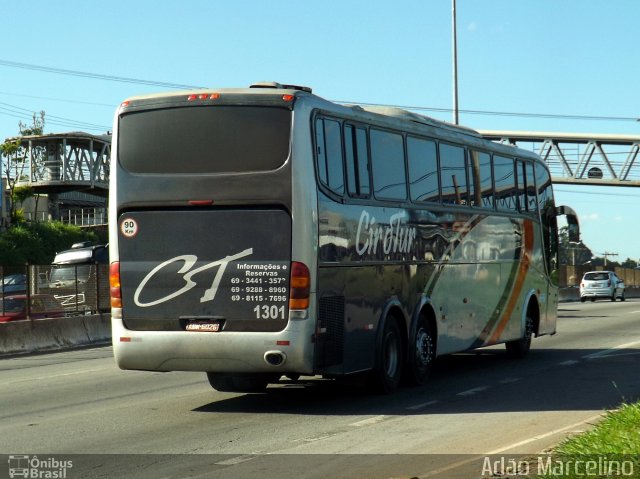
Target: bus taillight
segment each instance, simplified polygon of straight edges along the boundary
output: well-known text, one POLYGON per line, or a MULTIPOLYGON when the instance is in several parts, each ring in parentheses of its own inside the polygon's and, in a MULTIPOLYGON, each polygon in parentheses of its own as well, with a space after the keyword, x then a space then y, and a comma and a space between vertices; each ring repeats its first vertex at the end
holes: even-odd
POLYGON ((308 267, 304 263, 298 262, 292 262, 291 265, 290 290, 289 310, 306 310, 309 306, 310 282, 310 275, 308 267))
POLYGON ((220 98, 220 94, 218 93, 214 93, 210 94, 206 93, 203 93, 199 94, 190 94, 187 98, 188 101, 201 100, 216 100, 220 98))
POLYGON ((122 308, 121 291, 119 262, 114 262, 110 264, 109 278, 110 284, 110 288, 111 308, 122 308))

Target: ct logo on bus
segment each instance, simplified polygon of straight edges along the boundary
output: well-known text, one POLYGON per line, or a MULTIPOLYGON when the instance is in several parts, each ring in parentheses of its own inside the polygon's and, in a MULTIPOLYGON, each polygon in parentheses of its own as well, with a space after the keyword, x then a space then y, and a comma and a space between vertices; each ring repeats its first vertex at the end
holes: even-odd
POLYGON ((124 237, 130 238, 134 237, 138 231, 138 225, 136 221, 132 219, 124 219, 121 224, 120 229, 124 237))

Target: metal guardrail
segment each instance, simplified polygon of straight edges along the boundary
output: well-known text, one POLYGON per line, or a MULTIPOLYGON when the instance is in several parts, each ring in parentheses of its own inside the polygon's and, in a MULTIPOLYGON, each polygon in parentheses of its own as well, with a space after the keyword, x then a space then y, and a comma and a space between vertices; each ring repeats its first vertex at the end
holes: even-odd
POLYGON ((0 284, 0 322, 35 318, 86 315, 110 311, 108 264, 85 264, 83 265, 27 265, 19 267, 0 267, 0 276, 3 280, 0 284))
MULTIPOLYGON (((61 212, 59 220, 63 223, 78 226, 89 226, 106 225, 108 221, 108 209, 105 207, 94 207, 90 208, 79 208, 69 209, 61 212)), ((26 210, 24 213, 26 221, 46 222, 51 220, 51 216, 49 212, 43 211, 38 211, 37 214, 26 210)))
MULTIPOLYGON (((48 265, 0 266, 0 322, 13 315, 20 313, 23 317, 13 319, 36 319, 44 317, 76 316, 110 312, 109 266, 105 264, 86 264, 84 265, 48 265), (18 306, 25 308, 19 310, 18 306)), ((607 269, 602 267, 595 268, 589 265, 573 266, 561 265, 559 273, 560 288, 577 287, 584 273, 596 269, 607 269)), ((640 270, 616 267, 611 269, 625 282, 626 287, 640 287, 640 270)))

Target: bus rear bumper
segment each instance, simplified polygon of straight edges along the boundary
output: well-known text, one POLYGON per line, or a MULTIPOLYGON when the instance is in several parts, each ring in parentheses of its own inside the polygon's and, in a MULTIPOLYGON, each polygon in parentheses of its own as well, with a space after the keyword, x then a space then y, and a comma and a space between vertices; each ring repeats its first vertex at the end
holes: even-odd
POLYGON ((290 322, 287 328, 280 332, 198 332, 176 331, 136 331, 125 328, 122 319, 112 318, 112 338, 114 354, 117 365, 122 369, 131 370, 165 371, 193 371, 235 373, 286 373, 313 374, 313 351, 312 334, 306 331, 310 321, 290 322))

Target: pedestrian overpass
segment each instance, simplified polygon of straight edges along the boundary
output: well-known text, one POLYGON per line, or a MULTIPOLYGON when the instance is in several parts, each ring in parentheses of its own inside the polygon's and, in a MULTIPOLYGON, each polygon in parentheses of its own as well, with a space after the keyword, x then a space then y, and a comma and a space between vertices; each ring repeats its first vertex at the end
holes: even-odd
POLYGON ((573 184, 619 186, 640 186, 640 135, 595 134, 517 131, 501 131, 479 130, 480 134, 487 139, 520 147, 537 153, 549 166, 553 182, 559 184, 573 184))
POLYGON ((56 193, 81 190, 90 190, 93 194, 106 197, 108 191, 109 169, 109 161, 111 149, 111 135, 94 135, 82 132, 25 136, 12 139, 20 141, 23 152, 19 155, 25 159, 24 169, 15 186, 29 186, 37 192, 56 193))
POLYGON ((38 211, 33 212, 33 218, 38 219, 41 215, 45 221, 47 217, 82 226, 92 226, 106 223, 106 213, 109 177, 109 163, 111 151, 111 135, 94 135, 82 132, 36 135, 11 138, 7 140, 20 142, 20 148, 16 156, 10 160, 9 167, 5 164, 4 173, 8 173, 16 180, 15 187, 29 187, 34 195, 47 196, 48 212, 38 211))
MULTIPOLYGON (((631 135, 479 130, 480 134, 487 139, 520 147, 536 152, 549 165, 553 182, 559 184, 574 184, 620 186, 640 186, 640 135, 631 135)), ((69 133, 26 136, 12 139, 21 141, 21 156, 24 160, 21 171, 15 177, 20 178, 15 186, 30 186, 35 193, 48 195, 53 218, 62 218, 66 214, 71 214, 69 208, 63 206, 64 212, 60 214, 60 197, 71 192, 84 192, 98 198, 97 207, 106 209, 109 179, 109 163, 111 152, 111 136, 73 132, 69 133)))

